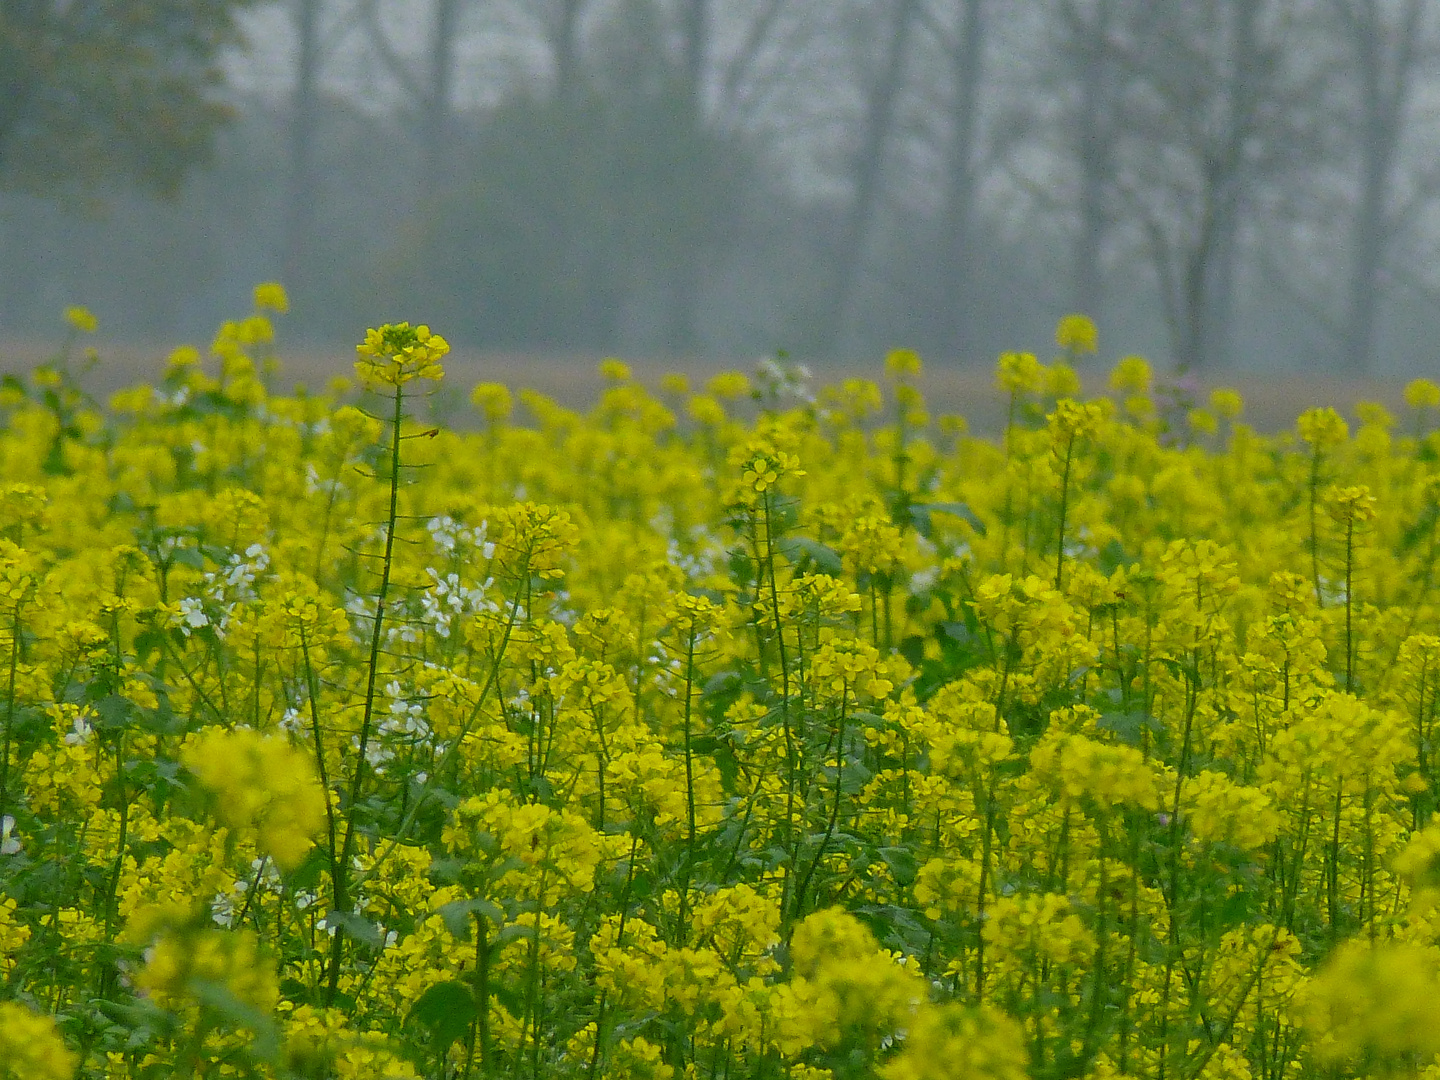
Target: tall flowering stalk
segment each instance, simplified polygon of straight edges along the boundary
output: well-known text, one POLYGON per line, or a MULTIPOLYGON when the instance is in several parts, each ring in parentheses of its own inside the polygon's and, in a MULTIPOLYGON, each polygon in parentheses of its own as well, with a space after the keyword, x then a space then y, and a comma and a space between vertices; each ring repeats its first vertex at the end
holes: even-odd
MULTIPOLYGON (((350 901, 348 886, 355 844, 360 797, 368 765, 367 752, 373 729, 376 690, 385 617, 391 584, 402 458, 405 386, 417 379, 439 381, 444 375, 441 359, 449 352, 448 342, 425 327, 399 323, 368 330, 365 341, 357 346, 356 374, 363 388, 391 397, 389 493, 388 512, 385 524, 385 540, 367 663, 362 717, 345 814, 344 832, 338 857, 333 864, 335 908, 342 913, 348 912, 350 901)), ((333 1004, 337 992, 345 942, 345 928, 337 926, 332 940, 325 997, 327 1006, 333 1004)))

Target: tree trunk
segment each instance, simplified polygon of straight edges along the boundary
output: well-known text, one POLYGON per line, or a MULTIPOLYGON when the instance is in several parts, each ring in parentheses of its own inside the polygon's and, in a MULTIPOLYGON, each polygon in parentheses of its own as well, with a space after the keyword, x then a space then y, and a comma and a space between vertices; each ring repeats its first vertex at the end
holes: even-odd
POLYGON ((976 149, 984 56, 985 20, 985 0, 961 0, 959 38, 950 58, 955 99, 947 171, 945 229, 947 252, 953 271, 953 292, 948 298, 947 322, 951 346, 962 361, 975 346, 973 327, 975 253, 973 246, 975 217, 976 149))
POLYGON ((1360 87, 1360 171, 1358 196, 1351 228, 1351 263, 1342 357, 1347 369, 1358 374, 1367 371, 1372 363, 1380 308, 1383 269, 1391 238, 1389 207, 1396 160, 1415 73, 1424 0, 1408 0, 1402 11, 1392 51, 1386 48, 1384 18, 1375 0, 1346 0, 1340 16, 1347 24, 1360 87))
POLYGON ((555 71, 555 92, 558 99, 572 101, 578 93, 581 79, 579 30, 580 18, 586 0, 560 0, 559 13, 550 32, 550 45, 555 71))
POLYGON ((1261 0, 1232 0, 1226 41, 1230 72, 1223 89, 1224 126, 1219 137, 1204 148, 1202 169, 1202 208, 1185 266, 1182 333, 1177 345, 1177 358, 1183 369, 1208 369, 1229 355, 1233 320, 1233 302, 1250 141, 1255 137, 1260 102, 1266 91, 1257 40, 1261 0))
POLYGON ((425 141, 423 152, 425 165, 421 181, 421 199, 428 204, 444 189, 453 135, 450 122, 454 80, 455 47, 459 26, 462 0, 435 0, 429 47, 429 87, 424 106, 423 133, 425 141))
POLYGON ((1084 38, 1081 50, 1081 113, 1076 126, 1077 156, 1080 168, 1079 227, 1075 238, 1072 292, 1074 309, 1097 319, 1101 317, 1104 295, 1101 251, 1109 223, 1106 191, 1114 176, 1111 104, 1111 68, 1108 45, 1112 11, 1112 0, 1097 0, 1093 22, 1086 24, 1078 17, 1073 19, 1084 38))
MULTIPOLYGON (((699 136, 704 131, 707 121, 705 80, 709 61, 711 24, 710 0, 682 0, 680 15, 682 38, 682 92, 685 96, 685 113, 689 128, 699 136)), ((697 319, 703 284, 708 245, 702 242, 688 245, 680 253, 669 284, 666 320, 668 324, 665 335, 670 349, 680 356, 693 352, 698 342, 697 319)), ((696 223, 701 234, 708 234, 715 222, 703 220, 696 223)), ((703 202, 693 209, 703 216, 709 209, 703 202)))
POLYGON ((823 302, 819 327, 826 352, 837 355, 846 340, 849 316, 861 268, 870 225, 878 205, 886 146, 894 119, 895 106, 902 85, 910 36, 918 0, 899 0, 893 5, 881 74, 867 94, 854 170, 854 196, 841 228, 830 286, 823 302))
POLYGON ((296 74, 291 97, 290 134, 290 171, 284 253, 282 260, 282 280, 290 289, 302 292, 306 285, 306 253, 312 239, 317 191, 315 144, 319 128, 318 105, 318 81, 320 66, 320 21, 322 0, 296 0, 295 11, 298 54, 296 74))

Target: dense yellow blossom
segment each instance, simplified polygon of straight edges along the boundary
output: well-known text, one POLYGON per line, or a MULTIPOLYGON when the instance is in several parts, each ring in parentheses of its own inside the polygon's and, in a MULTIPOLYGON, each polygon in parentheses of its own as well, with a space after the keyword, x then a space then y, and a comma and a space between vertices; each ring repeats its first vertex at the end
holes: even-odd
POLYGON ((38 1015, 17 1002, 0 1002, 0 1076, 8 1080, 71 1080, 79 1058, 63 1042, 50 1017, 38 1015))
POLYGON ((181 750, 181 760, 216 796, 218 818, 231 828, 255 830, 258 846, 286 870, 297 866, 310 848, 323 820, 324 795, 309 759, 280 738, 248 730, 227 731, 211 727, 201 732, 181 750))
POLYGON ((1053 364, 1013 351, 995 366, 1006 430, 996 439, 928 415, 918 354, 897 349, 879 374, 813 390, 794 365, 659 382, 608 359, 598 400, 585 411, 491 380, 475 386, 459 427, 416 426, 414 380, 439 378, 448 345, 424 326, 386 325, 365 336, 354 381, 282 393, 273 322, 288 298, 271 283, 201 351, 181 346, 147 384, 93 406, 62 361, 0 387, 0 976, 0 1074, 118 1080, 185 1075, 426 1080, 459 1077, 859 1080, 1428 1076, 1436 1072, 1440 925, 1440 538, 1433 383, 1412 383, 1402 418, 1373 403, 1311 410, 1273 436, 1249 428, 1233 390, 1197 395, 1133 355, 1114 367, 1105 397, 1086 398, 1094 323, 1064 319, 1053 364), (360 389, 387 394, 383 418, 369 415, 360 389))

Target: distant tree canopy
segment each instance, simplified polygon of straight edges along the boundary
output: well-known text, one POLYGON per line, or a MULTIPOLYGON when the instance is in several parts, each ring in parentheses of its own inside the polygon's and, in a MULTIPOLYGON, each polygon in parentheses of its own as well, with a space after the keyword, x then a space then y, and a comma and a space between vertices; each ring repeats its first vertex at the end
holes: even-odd
POLYGON ((166 195, 176 192, 187 168, 207 157, 216 128, 230 116, 215 94, 223 79, 217 60, 222 47, 239 39, 234 14, 253 0, 4 0, 0 5, 0 187, 49 193, 115 188, 132 183, 166 195))
POLYGON ((689 341, 690 297, 677 291, 688 263, 725 242, 718 225, 732 220, 749 163, 743 146, 695 125, 682 96, 660 79, 652 86, 641 82, 626 95, 586 90, 546 100, 518 96, 495 110, 473 139, 473 149, 462 170, 469 180, 442 195, 419 220, 418 234, 405 237, 411 257, 392 263, 396 279, 386 283, 386 292, 405 296, 407 284, 441 322, 459 336, 496 345, 567 349, 616 344, 627 309, 639 303, 660 327, 656 346, 683 351, 689 341))

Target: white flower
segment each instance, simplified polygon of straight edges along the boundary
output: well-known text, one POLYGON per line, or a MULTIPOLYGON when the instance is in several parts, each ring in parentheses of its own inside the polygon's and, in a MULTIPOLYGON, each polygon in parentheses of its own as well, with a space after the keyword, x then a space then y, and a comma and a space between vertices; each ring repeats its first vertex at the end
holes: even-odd
POLYGON ((82 712, 74 717, 72 732, 65 735, 64 740, 66 744, 71 746, 87 744, 92 731, 92 727, 82 712))
POLYGON ((210 619, 203 609, 203 602, 200 598, 188 597, 181 600, 179 605, 180 613, 180 628, 184 636, 188 637, 193 629, 197 629, 210 625, 210 619))
POLYGON ((15 818, 10 815, 4 815, 0 820, 0 855, 10 855, 19 853, 22 849, 21 841, 13 833, 15 825, 15 818))

